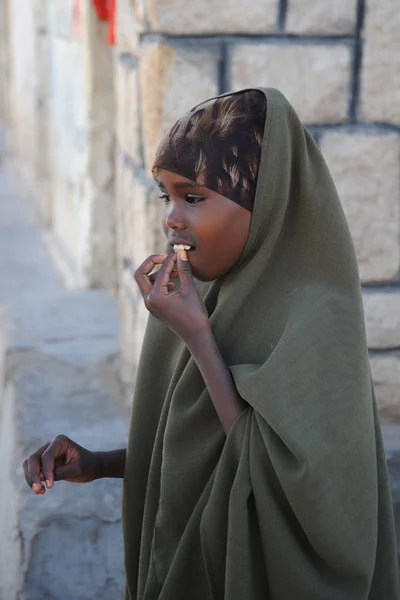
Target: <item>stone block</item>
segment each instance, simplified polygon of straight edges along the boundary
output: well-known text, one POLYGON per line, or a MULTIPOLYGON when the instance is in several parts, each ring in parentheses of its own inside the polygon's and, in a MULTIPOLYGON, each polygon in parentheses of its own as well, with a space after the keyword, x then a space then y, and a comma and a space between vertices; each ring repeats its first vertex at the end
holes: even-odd
POLYGON ((211 43, 206 46, 195 43, 147 43, 143 44, 140 68, 142 126, 144 145, 145 163, 147 170, 151 169, 157 146, 163 134, 167 132, 177 119, 195 105, 210 97, 218 94, 219 45, 211 43))
POLYGON ((352 234, 359 265, 361 279, 365 282, 377 281, 382 282, 390 280, 397 276, 400 265, 400 235, 399 192, 400 170, 399 158, 400 146, 400 137, 394 133, 353 133, 327 132, 322 137, 321 148, 330 169, 338 190, 352 234))
POLYGON ((282 91, 293 105, 301 120, 306 124, 339 123, 346 120, 348 105, 348 91, 351 67, 351 49, 345 45, 332 46, 328 45, 288 44, 254 42, 233 46, 230 65, 231 87, 235 90, 248 87, 274 87, 282 91))
POLYGON ((152 29, 175 35, 222 34, 232 33, 263 34, 275 31, 277 27, 279 4, 279 0, 253 0, 245 5, 237 0, 227 0, 223 2, 215 2, 211 0, 168 0, 148 0, 148 15, 149 23, 152 29))
POLYGON ((376 396, 378 408, 382 417, 387 418, 394 418, 397 420, 400 416, 400 399, 399 395, 400 385, 400 357, 398 353, 388 354, 372 356, 370 360, 372 375, 376 396))
POLYGON ((10 24, 9 33, 10 87, 10 112, 12 132, 12 142, 13 148, 21 161, 28 176, 30 186, 35 186, 35 165, 37 153, 39 149, 38 142, 36 114, 37 104, 37 65, 34 15, 31 4, 27 6, 20 0, 8 3, 8 19, 10 24))
POLYGON ((73 0, 53 0, 53 8, 54 22, 53 24, 54 28, 54 32, 58 35, 62 37, 69 38, 73 38, 73 0))
POLYGON ((117 102, 116 127, 116 137, 121 150, 139 164, 142 160, 141 153, 140 124, 138 74, 138 68, 130 62, 122 60, 120 56, 115 65, 116 104, 117 102))
POLYGON ((367 334, 369 348, 377 349, 380 348, 400 348, 400 290, 377 292, 366 291, 363 296, 367 334))
POLYGON ((326 0, 296 0, 288 3, 285 27, 285 33, 304 35, 350 35, 354 33, 356 23, 357 9, 357 0, 335 0, 335 2, 326 2, 326 0))
POLYGON ((140 35, 145 29, 145 18, 144 3, 139 0, 118 0, 118 8, 116 18, 116 45, 117 49, 120 53, 135 54, 139 51, 140 35))
POLYGON ((36 26, 36 30, 39 35, 43 34, 47 29, 47 24, 48 19, 47 8, 46 3, 42 2, 42 0, 33 0, 32 4, 32 8, 34 17, 34 21, 36 26))
POLYGON ((364 120, 380 122, 389 122, 400 125, 400 12, 398 4, 392 0, 369 0, 366 4, 366 11, 363 35, 364 42, 363 49, 360 98, 361 108, 361 116, 364 120))

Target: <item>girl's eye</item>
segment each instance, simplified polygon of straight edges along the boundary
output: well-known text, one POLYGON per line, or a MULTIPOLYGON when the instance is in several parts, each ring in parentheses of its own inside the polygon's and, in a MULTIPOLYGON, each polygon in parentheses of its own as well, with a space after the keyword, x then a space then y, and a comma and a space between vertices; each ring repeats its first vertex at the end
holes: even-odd
POLYGON ((185 198, 186 202, 187 202, 190 204, 197 204, 205 200, 205 198, 200 196, 192 195, 186 195, 185 198))
MULTIPOLYGON (((196 204, 204 200, 205 200, 205 198, 200 196, 192 195, 191 196, 190 194, 185 196, 185 201, 191 205, 196 204)), ((163 203, 168 203, 170 200, 170 195, 164 192, 159 197, 165 202, 163 203)))

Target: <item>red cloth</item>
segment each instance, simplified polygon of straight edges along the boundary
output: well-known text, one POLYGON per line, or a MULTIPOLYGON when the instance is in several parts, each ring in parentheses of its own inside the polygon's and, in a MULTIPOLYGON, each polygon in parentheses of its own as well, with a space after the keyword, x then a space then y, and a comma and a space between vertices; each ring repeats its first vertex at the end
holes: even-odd
POLYGON ((94 7, 98 18, 103 21, 107 21, 109 12, 108 9, 108 0, 93 0, 94 7))
POLYGON ((116 40, 115 32, 116 28, 116 6, 117 0, 109 0, 108 20, 109 24, 108 33, 108 40, 107 40, 110 45, 114 45, 116 40))
POLYGON ((98 19, 102 21, 108 21, 108 29, 107 42, 112 45, 116 44, 115 43, 115 27, 116 5, 116 0, 93 0, 93 3, 98 19))

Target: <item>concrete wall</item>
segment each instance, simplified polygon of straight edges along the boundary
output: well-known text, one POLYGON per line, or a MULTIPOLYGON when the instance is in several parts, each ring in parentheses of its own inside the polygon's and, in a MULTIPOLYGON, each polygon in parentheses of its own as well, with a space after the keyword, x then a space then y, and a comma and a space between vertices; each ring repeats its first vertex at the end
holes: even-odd
POLYGON ((49 3, 50 45, 50 118, 53 188, 52 211, 52 235, 48 237, 52 254, 67 277, 68 284, 80 286, 115 286, 114 205, 113 185, 114 179, 113 147, 114 141, 114 97, 112 83, 112 51, 106 44, 106 34, 105 25, 97 21, 90 3, 86 1, 80 3, 80 25, 78 34, 74 26, 72 1, 59 0, 49 3))
POLYGON ((9 85, 9 51, 8 28, 8 5, 4 2, 0 2, 0 161, 4 150, 4 130, 6 125, 9 121, 9 100, 10 100, 8 91, 9 85))
MULTIPOLYGON (((400 144, 400 13, 397 0, 290 0, 254 0, 245 4, 232 0, 221 4, 205 0, 120 0, 116 74, 118 164, 117 183, 119 258, 128 257, 136 265, 150 251, 164 249, 154 217, 158 210, 149 171, 159 138, 183 112, 208 96, 248 86, 276 86, 285 93, 318 141, 331 170, 343 202, 354 240, 363 284, 367 325, 372 368, 381 414, 400 416, 400 144)), ((127 380, 132 377, 139 352, 145 314, 129 276, 126 272, 121 278, 120 308, 122 349, 127 380)))
POLYGON ((27 5, 19 0, 1 0, 2 10, 8 13, 6 25, 8 57, 6 63, 10 71, 4 96, 8 98, 11 108, 7 121, 10 157, 14 159, 15 179, 21 184, 46 232, 49 251, 68 285, 72 287, 116 287, 115 257, 114 154, 114 129, 113 50, 106 44, 106 24, 98 22, 90 0, 35 0, 27 5), (79 28, 74 20, 74 9, 80 22, 79 28))

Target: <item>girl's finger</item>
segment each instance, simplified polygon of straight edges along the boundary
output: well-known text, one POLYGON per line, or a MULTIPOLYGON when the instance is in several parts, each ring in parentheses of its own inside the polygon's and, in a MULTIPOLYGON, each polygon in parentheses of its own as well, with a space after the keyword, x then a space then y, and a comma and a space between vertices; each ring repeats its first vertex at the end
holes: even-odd
POLYGON ((77 479, 81 474, 81 472, 76 464, 65 465, 60 467, 56 467, 54 471, 54 481, 61 481, 67 479, 77 479))
MULTIPOLYGON (((149 280, 150 280, 153 285, 158 275, 158 272, 160 271, 155 271, 149 275, 149 280)), ((170 275, 170 279, 178 279, 179 277, 179 273, 175 270, 173 270, 170 275)))
POLYGON ((188 254, 186 250, 183 250, 178 253, 177 264, 178 269, 178 273, 181 283, 181 291, 184 295, 189 290, 190 286, 194 286, 192 272, 190 262, 188 258, 188 254))
POLYGON ((32 455, 28 459, 24 461, 23 466, 25 478, 28 484, 36 494, 44 493, 44 489, 41 480, 41 474, 42 470, 41 459, 43 453, 48 447, 51 444, 48 442, 40 448, 32 455))
POLYGON ((157 265, 163 264, 166 259, 168 255, 166 254, 161 254, 157 255, 153 255, 147 258, 139 267, 134 274, 135 279, 144 298, 149 294, 153 286, 153 284, 149 277, 149 275, 154 269, 157 265))
POLYGON ((176 254, 171 254, 165 261, 159 271, 153 287, 154 294, 161 293, 168 293, 168 284, 169 284, 176 260, 176 254))

